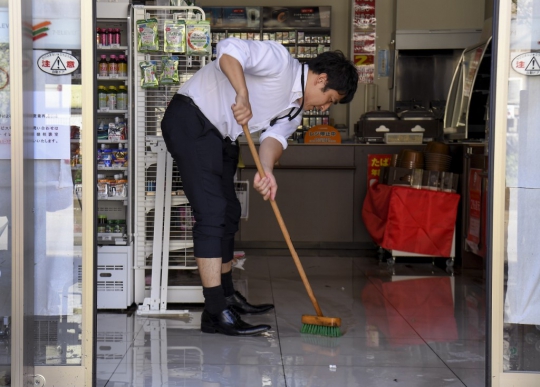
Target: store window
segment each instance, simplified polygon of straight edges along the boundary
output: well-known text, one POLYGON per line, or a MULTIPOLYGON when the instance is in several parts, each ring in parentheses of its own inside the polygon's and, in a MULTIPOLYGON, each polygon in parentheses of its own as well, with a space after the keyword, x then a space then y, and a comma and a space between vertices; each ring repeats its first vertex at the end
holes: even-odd
POLYGON ((35 365, 80 365, 82 360, 81 345, 82 301, 81 277, 82 273, 82 228, 81 215, 84 201, 82 195, 82 177, 81 130, 82 122, 80 57, 81 51, 81 8, 79 0, 33 0, 33 51, 31 56, 33 83, 33 124, 31 138, 33 143, 34 169, 34 309, 35 342, 34 353, 35 365))
POLYGON ((510 51, 511 64, 508 76, 508 94, 506 148, 506 209, 505 303, 504 307, 503 366, 504 372, 540 372, 540 277, 540 241, 537 224, 540 217, 540 174, 538 155, 540 147, 540 132, 538 128, 540 113, 538 106, 540 97, 540 0, 512 0, 510 51))

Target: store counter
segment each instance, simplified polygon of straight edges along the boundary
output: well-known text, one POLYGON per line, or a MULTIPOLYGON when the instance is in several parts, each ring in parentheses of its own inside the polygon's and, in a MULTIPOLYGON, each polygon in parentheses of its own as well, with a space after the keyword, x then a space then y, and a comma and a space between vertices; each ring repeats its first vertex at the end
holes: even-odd
MULTIPOLYGON (((423 150, 423 145, 350 144, 328 145, 298 144, 293 142, 284 152, 274 171, 279 188, 276 200, 295 246, 309 248, 338 248, 371 249, 375 246, 361 218, 362 205, 368 188, 368 167, 367 163, 369 155, 384 155, 396 153, 405 148, 423 150)), ((248 220, 241 220, 240 231, 237 235, 237 244, 245 248, 287 248, 269 203, 265 202, 254 190, 250 189, 248 220)), ((256 167, 247 144, 240 144, 241 155, 245 168, 239 170, 238 180, 248 180, 251 187, 256 171, 256 167)))

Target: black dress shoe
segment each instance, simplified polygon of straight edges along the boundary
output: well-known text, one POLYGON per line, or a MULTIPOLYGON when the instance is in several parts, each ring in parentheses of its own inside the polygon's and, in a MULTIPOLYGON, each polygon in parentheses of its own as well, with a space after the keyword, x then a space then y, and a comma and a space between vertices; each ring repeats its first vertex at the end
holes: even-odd
POLYGON ((231 336, 251 336, 258 335, 272 328, 268 325, 251 325, 244 322, 237 313, 230 309, 226 309, 217 315, 212 315, 205 310, 203 312, 201 318, 201 331, 207 333, 220 333, 231 336))
POLYGON ((269 311, 274 308, 273 304, 252 305, 248 303, 245 297, 241 295, 237 290, 233 295, 226 297, 226 302, 228 307, 232 309, 238 313, 243 315, 246 314, 261 314, 269 311))

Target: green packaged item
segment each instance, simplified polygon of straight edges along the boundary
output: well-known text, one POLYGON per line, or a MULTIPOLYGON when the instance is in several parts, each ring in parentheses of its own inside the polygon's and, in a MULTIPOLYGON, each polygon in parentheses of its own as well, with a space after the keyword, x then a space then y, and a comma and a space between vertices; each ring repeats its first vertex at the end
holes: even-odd
POLYGON ((160 80, 159 81, 160 85, 169 84, 179 84, 179 79, 178 68, 179 58, 176 56, 169 57, 162 57, 162 72, 160 76, 160 80))
POLYGON ((188 20, 186 23, 186 51, 187 55, 210 55, 212 50, 211 45, 211 39, 210 22, 205 20, 199 21, 188 20))
POLYGON ((141 88, 151 88, 158 87, 158 80, 156 75, 157 69, 157 65, 156 61, 142 61, 139 65, 141 69, 141 88))
POLYGON ((158 23, 157 19, 151 18, 152 19, 138 20, 137 23, 137 29, 138 49, 140 52, 153 51, 159 51, 158 23))
POLYGON ((168 52, 185 53, 185 40, 186 28, 184 20, 178 20, 164 23, 164 51, 168 52))

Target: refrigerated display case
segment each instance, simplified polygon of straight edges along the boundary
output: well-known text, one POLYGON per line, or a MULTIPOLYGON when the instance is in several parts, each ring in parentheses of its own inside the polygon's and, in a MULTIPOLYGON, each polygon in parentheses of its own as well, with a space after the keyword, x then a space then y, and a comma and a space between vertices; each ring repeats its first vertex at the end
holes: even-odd
POLYGON ((96 123, 97 189, 97 278, 97 309, 127 309, 133 302, 133 220, 132 216, 133 206, 132 188, 133 180, 132 154, 133 144, 131 126, 131 116, 129 92, 132 84, 130 57, 131 33, 131 21, 128 4, 108 3, 98 3, 96 25, 96 75, 98 90, 98 102, 96 106, 96 123))

